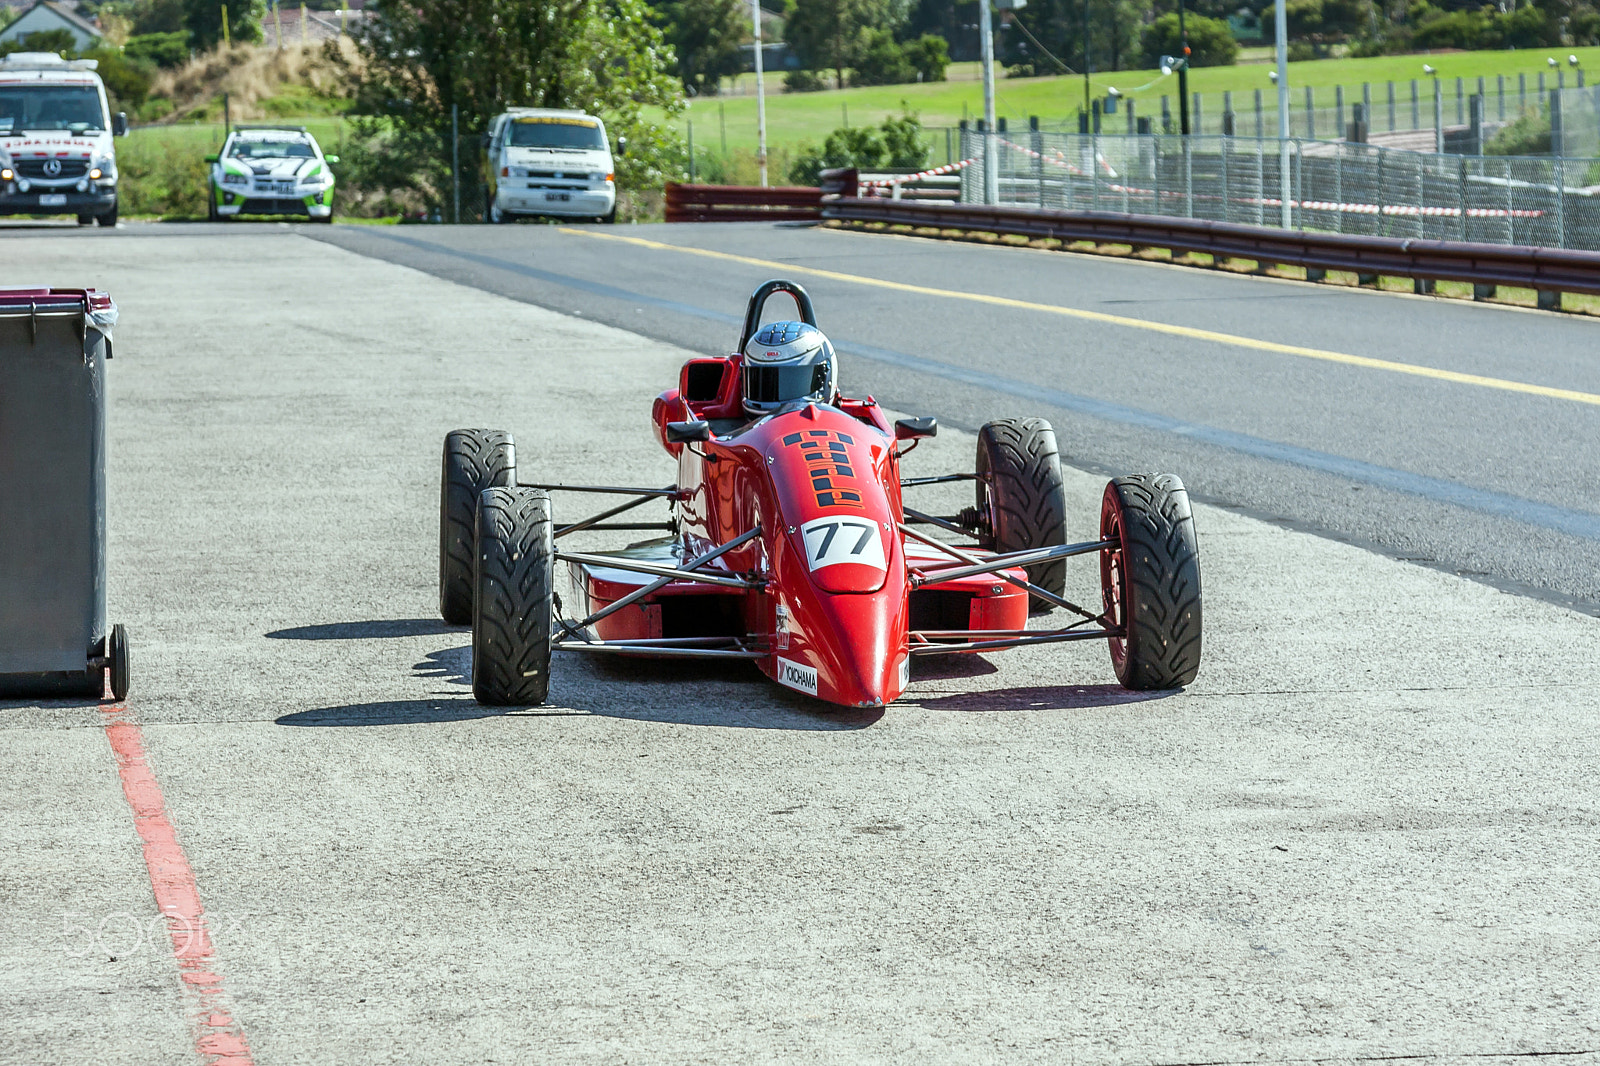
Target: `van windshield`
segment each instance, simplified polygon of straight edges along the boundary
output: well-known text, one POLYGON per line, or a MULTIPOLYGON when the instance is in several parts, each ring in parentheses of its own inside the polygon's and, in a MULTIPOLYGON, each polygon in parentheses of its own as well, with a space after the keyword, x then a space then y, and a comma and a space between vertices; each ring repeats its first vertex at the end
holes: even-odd
POLYGON ((527 118, 513 120, 509 125, 506 143, 511 146, 580 149, 606 149, 606 142, 598 124, 589 120, 560 118, 527 118))
POLYGON ((0 85, 0 134, 28 131, 69 131, 74 132, 101 131, 106 128, 106 120, 98 89, 92 85, 58 86, 0 85))

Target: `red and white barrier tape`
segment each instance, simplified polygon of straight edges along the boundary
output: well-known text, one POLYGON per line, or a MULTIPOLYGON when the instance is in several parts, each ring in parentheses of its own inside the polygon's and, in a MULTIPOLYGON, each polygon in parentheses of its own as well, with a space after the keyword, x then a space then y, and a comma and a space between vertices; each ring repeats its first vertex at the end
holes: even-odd
POLYGON ((866 188, 885 187, 913 182, 929 177, 940 176, 957 172, 977 161, 974 157, 910 175, 899 175, 884 179, 858 182, 861 187, 866 188))

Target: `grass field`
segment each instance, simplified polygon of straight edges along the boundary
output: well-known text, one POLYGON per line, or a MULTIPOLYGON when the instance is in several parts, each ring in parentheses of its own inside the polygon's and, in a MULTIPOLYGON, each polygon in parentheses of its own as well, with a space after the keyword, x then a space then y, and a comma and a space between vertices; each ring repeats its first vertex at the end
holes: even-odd
MULTIPOLYGON (((767 121, 769 145, 818 144, 840 124, 871 125, 909 108, 927 126, 953 126, 963 118, 982 116, 982 84, 971 75, 972 63, 953 67, 951 81, 794 94, 782 93, 782 75, 767 78, 767 121)), ((1517 74, 1526 74, 1531 94, 1541 71, 1548 73, 1550 87, 1555 88, 1555 72, 1546 65, 1551 56, 1567 67, 1566 84, 1575 86, 1575 74, 1566 64, 1567 50, 1470 52, 1311 61, 1289 64, 1292 108, 1302 107, 1304 86, 1329 90, 1341 84, 1358 99, 1362 82, 1374 84, 1374 100, 1382 94, 1378 86, 1393 79, 1398 93, 1409 99, 1409 80, 1416 78, 1426 87, 1423 63, 1434 65, 1453 96, 1455 77, 1465 78, 1471 93, 1479 76, 1486 78, 1492 92, 1495 75, 1505 75, 1513 85, 1517 74)), ((730 154, 753 151, 756 145, 756 100, 753 94, 697 98, 672 124, 683 133, 692 121, 697 149, 730 154)), ((1013 127, 1026 125, 1027 116, 1036 115, 1049 126, 1072 120, 1085 101, 1082 77, 1065 76, 997 80, 997 110, 1013 127)), ((1230 67, 1201 68, 1190 73, 1190 90, 1211 97, 1231 90, 1238 97, 1260 88, 1269 107, 1275 107, 1275 90, 1268 78, 1269 64, 1249 63, 1230 67)), ((1159 114, 1159 97, 1170 95, 1176 112, 1177 78, 1151 70, 1092 75, 1092 94, 1102 97, 1111 86, 1137 101, 1139 114, 1159 114)), ((1600 78, 1599 47, 1574 50, 1582 65, 1600 78)))

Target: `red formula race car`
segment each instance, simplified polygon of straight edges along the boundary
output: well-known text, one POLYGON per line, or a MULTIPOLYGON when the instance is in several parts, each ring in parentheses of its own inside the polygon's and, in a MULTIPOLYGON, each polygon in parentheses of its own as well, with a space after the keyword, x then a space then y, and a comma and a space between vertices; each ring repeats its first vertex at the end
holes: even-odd
POLYGON ((738 349, 729 356, 691 359, 653 406, 654 433, 677 464, 676 484, 660 489, 518 482, 512 436, 491 430, 456 430, 445 437, 441 499, 440 603, 445 622, 472 625, 472 685, 480 703, 529 706, 546 700, 553 652, 748 660, 781 685, 845 707, 877 707, 895 700, 908 686, 911 656, 982 652, 1054 642, 1105 640, 1120 684, 1133 689, 1173 688, 1193 681, 1201 653, 1201 588, 1192 515, 1184 486, 1172 475, 1132 475, 1111 480, 1103 495, 1098 540, 1066 543, 1063 481, 1053 430, 1040 418, 988 422, 979 434, 975 472, 903 478, 903 456, 937 429, 933 419, 888 420, 874 401, 839 396, 834 351, 818 327, 808 294, 792 281, 769 281, 750 298, 738 349), (925 514, 904 503, 907 488, 957 479, 975 482, 976 505, 950 517, 925 514), (1094 611, 1065 600, 1064 562, 1074 555, 1099 559, 1103 603, 1094 611), (662 535, 619 551, 570 551, 568 539, 588 530, 658 530, 662 535), (555 493, 614 494, 628 499, 579 520, 555 524, 550 500, 555 493), (761 324, 767 299, 779 292, 794 300, 800 320, 761 324), (659 498, 671 508, 664 523, 617 521, 628 511, 659 498), (1058 609, 1075 617, 1064 625, 1028 628, 1030 613, 1058 609), (574 594, 564 603, 556 588, 557 563, 567 564, 574 594), (929 534, 936 530, 965 539, 956 544, 929 534))

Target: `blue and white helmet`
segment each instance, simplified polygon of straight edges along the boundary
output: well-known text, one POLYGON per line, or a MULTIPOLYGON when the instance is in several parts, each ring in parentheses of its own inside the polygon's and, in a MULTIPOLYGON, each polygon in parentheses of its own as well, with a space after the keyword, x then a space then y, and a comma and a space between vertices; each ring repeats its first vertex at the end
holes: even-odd
POLYGON ((832 404, 837 396, 837 359, 832 345, 816 326, 794 321, 778 321, 763 325, 749 341, 744 349, 742 393, 744 409, 753 416, 770 413, 798 400, 832 404))

